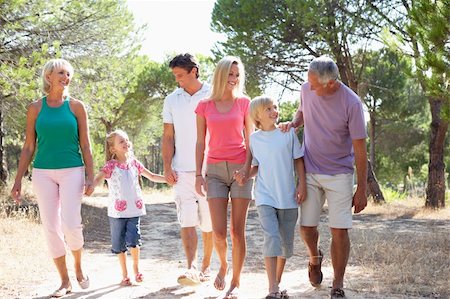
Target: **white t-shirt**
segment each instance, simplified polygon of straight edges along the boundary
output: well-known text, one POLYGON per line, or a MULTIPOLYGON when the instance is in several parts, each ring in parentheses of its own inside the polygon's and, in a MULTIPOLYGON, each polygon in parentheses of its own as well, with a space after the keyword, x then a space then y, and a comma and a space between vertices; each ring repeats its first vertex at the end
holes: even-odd
POLYGON ((145 205, 143 201, 142 191, 139 185, 139 176, 145 167, 140 162, 133 158, 129 158, 125 163, 121 163, 116 160, 109 160, 102 169, 103 172, 108 183, 109 195, 108 216, 115 218, 129 218, 142 216, 146 214, 145 205))
POLYGON ((280 129, 276 128, 275 130, 269 131, 258 130, 250 136, 250 149, 253 156, 252 165, 258 166, 257 178, 254 192, 255 200, 257 206, 266 205, 279 209, 289 209, 298 207, 295 194, 296 186, 294 168, 294 159, 300 158, 304 155, 297 137, 293 128, 287 133, 283 133, 280 129))
POLYGON ((208 97, 210 93, 210 85, 204 82, 201 89, 192 96, 181 88, 176 89, 176 90, 165 98, 162 114, 164 123, 173 124, 175 133, 175 153, 172 162, 173 169, 177 171, 195 171, 195 153, 197 136, 196 123, 196 117, 195 110, 200 100, 208 97))

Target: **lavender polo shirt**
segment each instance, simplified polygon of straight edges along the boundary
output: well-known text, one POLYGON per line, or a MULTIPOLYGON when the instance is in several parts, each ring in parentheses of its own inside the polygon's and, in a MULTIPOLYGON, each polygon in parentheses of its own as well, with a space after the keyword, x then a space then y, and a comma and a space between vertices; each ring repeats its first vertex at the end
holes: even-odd
POLYGON ((323 96, 316 95, 315 91, 311 90, 309 83, 304 83, 301 88, 301 103, 299 110, 303 112, 304 128, 304 140, 303 144, 305 167, 307 173, 333 175, 347 173, 353 173, 354 169, 353 165, 354 159, 352 140, 367 138, 365 122, 362 104, 358 96, 349 88, 345 84, 341 83, 339 88, 333 95, 323 96))

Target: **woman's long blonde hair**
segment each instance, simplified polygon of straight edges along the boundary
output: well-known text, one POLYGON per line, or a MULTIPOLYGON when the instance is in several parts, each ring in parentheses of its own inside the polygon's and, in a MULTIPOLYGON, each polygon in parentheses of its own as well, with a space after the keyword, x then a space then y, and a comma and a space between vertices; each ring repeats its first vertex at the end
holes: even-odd
MULTIPOLYGON (((115 158, 115 155, 111 150, 114 146, 115 137, 119 135, 129 140, 127 133, 125 131, 118 129, 115 130, 107 134, 105 141, 105 154, 106 162, 111 160, 115 158)), ((132 147, 132 143, 130 142, 131 148, 130 146, 130 151, 129 155, 132 156, 133 154, 132 147)))
POLYGON ((239 71, 239 76, 238 85, 234 88, 232 92, 234 98, 239 97, 244 95, 245 89, 245 72, 244 65, 238 57, 230 56, 224 56, 218 63, 215 69, 213 77, 212 85, 211 100, 217 100, 221 99, 225 91, 231 67, 234 63, 238 67, 239 71))
MULTIPOLYGON (((74 70, 72 66, 67 60, 63 59, 50 59, 44 66, 42 72, 42 76, 41 74, 43 84, 42 89, 45 95, 49 94, 51 88, 51 84, 47 81, 47 75, 51 74, 55 69, 58 69, 62 67, 66 67, 69 70, 70 78, 72 78, 74 73, 74 70)), ((69 95, 69 90, 67 86, 64 91, 65 96, 69 95)))

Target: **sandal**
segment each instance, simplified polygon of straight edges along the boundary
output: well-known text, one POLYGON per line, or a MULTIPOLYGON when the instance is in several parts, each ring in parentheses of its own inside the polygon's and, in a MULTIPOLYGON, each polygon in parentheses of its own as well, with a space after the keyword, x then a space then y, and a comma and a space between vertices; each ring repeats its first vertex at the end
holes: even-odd
POLYGON ((289 299, 289 295, 287 294, 287 290, 283 290, 282 292, 281 290, 281 298, 285 299, 289 299))
POLYGON ((124 277, 120 283, 120 286, 132 286, 132 284, 130 278, 126 277, 125 279, 124 277))
POLYGON ((64 296, 72 292, 72 287, 70 284, 68 287, 60 288, 54 291, 51 295, 51 297, 55 298, 59 298, 64 296))
POLYGON ((280 299, 284 298, 281 292, 277 291, 276 292, 272 292, 268 294, 265 298, 266 299, 280 299))
POLYGON ((135 277, 135 281, 139 283, 142 282, 143 282, 144 277, 142 273, 137 273, 135 277))
POLYGON ((86 278, 83 278, 82 281, 78 281, 78 283, 81 289, 85 289, 89 288, 90 284, 89 278, 87 275, 86 278))
POLYGON ((207 268, 203 271, 199 272, 199 278, 201 282, 205 282, 210 280, 211 276, 210 268, 207 268))
POLYGON ((178 277, 177 282, 182 285, 189 286, 194 286, 200 284, 201 282, 198 271, 194 269, 189 269, 183 274, 178 277))

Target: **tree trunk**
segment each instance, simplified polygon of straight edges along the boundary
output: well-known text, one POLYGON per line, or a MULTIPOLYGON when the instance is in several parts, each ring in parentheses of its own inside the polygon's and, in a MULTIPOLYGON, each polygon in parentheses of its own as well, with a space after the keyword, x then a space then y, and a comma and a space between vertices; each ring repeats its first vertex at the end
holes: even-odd
POLYGON ((5 139, 3 111, 3 99, 0 98, 0 151, 0 182, 1 186, 5 186, 7 183, 8 177, 9 175, 6 162, 5 143, 5 139))
POLYGON ((375 203, 380 204, 385 203, 385 200, 382 192, 377 181, 375 174, 372 168, 372 164, 370 160, 368 160, 368 172, 367 181, 368 185, 367 190, 367 196, 371 195, 374 200, 375 203))
POLYGON ((426 191, 426 199, 425 206, 428 208, 445 208, 445 174, 444 149, 445 139, 449 124, 449 122, 441 119, 441 106, 445 100, 437 98, 430 97, 429 100, 432 117, 429 148, 429 158, 428 181, 426 191))
POLYGON ((376 123, 375 112, 371 111, 370 113, 369 128, 369 142, 370 140, 369 149, 369 162, 372 166, 372 172, 375 172, 376 170, 375 150, 375 133, 376 123))

